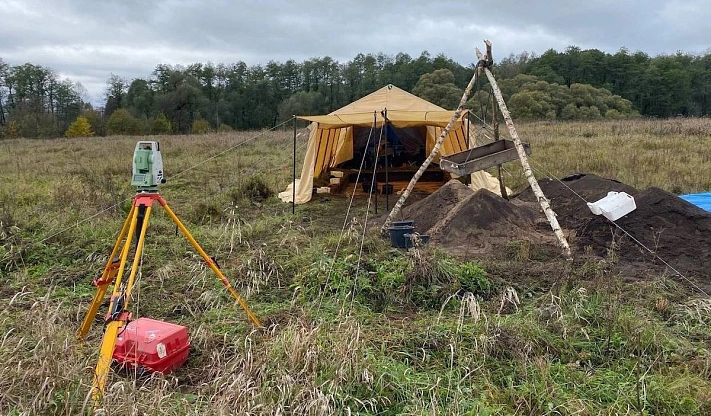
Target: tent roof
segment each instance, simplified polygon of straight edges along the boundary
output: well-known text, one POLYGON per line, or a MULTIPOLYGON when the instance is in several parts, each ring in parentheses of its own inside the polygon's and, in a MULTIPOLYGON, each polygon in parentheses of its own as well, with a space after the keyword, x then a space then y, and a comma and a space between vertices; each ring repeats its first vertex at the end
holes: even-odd
POLYGON ((340 128, 353 125, 371 126, 375 116, 377 125, 381 125, 384 120, 381 110, 387 110, 388 120, 397 127, 407 127, 417 125, 428 125, 445 127, 455 112, 446 110, 425 100, 392 85, 388 85, 327 115, 307 116, 298 116, 299 119, 318 123, 320 129, 340 128))
POLYGON ((374 109, 381 110, 385 108, 389 111, 393 110, 406 111, 446 111, 446 110, 410 93, 390 84, 329 114, 339 114, 372 113, 374 109))

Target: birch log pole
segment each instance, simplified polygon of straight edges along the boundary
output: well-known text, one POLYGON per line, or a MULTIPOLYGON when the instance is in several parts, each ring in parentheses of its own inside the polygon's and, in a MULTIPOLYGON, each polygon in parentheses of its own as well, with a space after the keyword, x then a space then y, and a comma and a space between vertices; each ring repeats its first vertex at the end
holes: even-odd
POLYGON ((429 165, 439 152, 445 139, 454 125, 461 115, 465 104, 478 77, 479 69, 478 65, 469 83, 465 89, 458 106, 455 112, 445 128, 443 130, 429 155, 412 178, 405 190, 391 211, 381 229, 381 233, 386 234, 393 221, 401 210, 406 200, 409 196, 417 182, 423 174, 429 165))
MULTIPOLYGON (((549 202, 543 193, 536 179, 528 162, 526 154, 515 128, 500 90, 491 72, 487 66, 483 66, 483 70, 487 77, 491 85, 500 110, 510 134, 511 138, 515 145, 523 168, 523 172, 527 179, 545 215, 549 222, 554 233, 557 238, 559 243, 563 250, 563 254, 568 260, 572 259, 571 250, 569 245, 558 223, 555 213, 550 206, 549 202)), ((477 48, 476 52, 477 56, 480 60, 486 59, 477 48)), ((491 42, 485 41, 489 50, 491 42)))

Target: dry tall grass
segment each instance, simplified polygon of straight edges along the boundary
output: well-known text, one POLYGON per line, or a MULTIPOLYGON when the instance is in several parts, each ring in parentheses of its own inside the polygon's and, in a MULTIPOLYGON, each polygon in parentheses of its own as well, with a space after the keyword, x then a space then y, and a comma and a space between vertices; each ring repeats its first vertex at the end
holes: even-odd
MULTIPOLYGON (((144 263, 132 308, 133 313, 187 325, 192 344, 190 361, 174 374, 144 378, 112 373, 104 400, 104 414, 225 414, 707 414, 711 409, 708 301, 688 298, 688 294, 662 276, 630 286, 601 271, 603 263, 543 270, 558 279, 552 288, 539 281, 529 257, 489 265, 493 276, 515 276, 516 282, 500 281, 491 295, 454 294, 441 304, 417 308, 403 301, 404 267, 413 267, 412 258, 390 250, 381 239, 367 237, 364 261, 356 266, 361 223, 356 221, 352 240, 344 240, 330 287, 338 288, 317 299, 308 294, 323 291, 317 278, 311 288, 305 276, 316 275, 333 253, 344 218, 345 198, 334 197, 300 206, 292 217, 289 206, 276 200, 252 201, 239 195, 240 185, 257 175, 276 192, 291 180, 291 131, 232 133, 220 135, 159 137, 169 182, 160 191, 210 254, 217 256, 225 272, 268 328, 257 332, 160 211, 151 218, 144 263), (225 150, 260 135, 252 141, 223 154, 225 150), (391 296, 401 301, 383 304, 391 296)), ((126 213, 126 199, 134 195, 129 183, 133 145, 144 137, 0 141, 0 414, 91 414, 88 392, 101 334, 100 318, 82 347, 73 337, 93 292, 90 281, 101 268, 126 213)), ((579 171, 611 176, 638 187, 653 185, 689 193, 711 188, 709 119, 520 125, 521 136, 533 144, 533 165, 560 176, 579 171)), ((508 166, 508 184, 516 187, 524 182, 513 163, 508 166)), ((362 218, 365 204, 357 202, 353 216, 362 218)), ((428 296, 432 287, 420 287, 418 297, 428 296)))
MULTIPOLYGON (((518 131, 523 140, 531 143, 533 151, 531 161, 537 177, 550 176, 562 177, 574 173, 594 173, 604 177, 613 178, 640 189, 656 186, 677 194, 711 190, 711 118, 698 119, 652 120, 627 120, 596 122, 538 123, 519 124, 518 131)), ((506 166, 505 182, 518 190, 526 184, 516 163, 511 163, 506 166)))

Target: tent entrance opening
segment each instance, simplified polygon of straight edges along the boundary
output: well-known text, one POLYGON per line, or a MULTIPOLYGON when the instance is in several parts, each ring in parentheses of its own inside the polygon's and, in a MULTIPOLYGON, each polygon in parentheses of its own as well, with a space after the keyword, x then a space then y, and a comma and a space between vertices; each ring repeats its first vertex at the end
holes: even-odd
POLYGON ((419 167, 426 158, 426 140, 427 132, 425 126, 398 128, 388 124, 382 130, 382 137, 378 141, 381 129, 373 129, 367 128, 355 127, 353 133, 353 159, 340 165, 339 168, 358 169, 365 155, 364 169, 384 168, 387 157, 388 168, 399 168, 404 166, 413 167, 419 167), (379 156, 376 162, 376 155, 379 156))
MULTIPOLYGON (((378 140, 382 129, 372 129, 365 127, 354 127, 353 136, 353 159, 339 165, 336 169, 344 171, 343 180, 339 190, 352 189, 357 186, 356 181, 361 183, 358 190, 364 192, 369 189, 373 174, 377 175, 375 181, 380 189, 384 183, 392 184, 395 191, 406 186, 428 155, 426 142, 427 132, 427 126, 419 126, 400 128, 387 124, 382 130, 382 137, 378 140), (359 180, 357 175, 362 160, 363 165, 359 180)), ((431 165, 425 172, 419 181, 421 188, 436 190, 444 182, 449 179, 449 175, 435 165, 431 165), (427 182, 432 183, 428 187, 427 182)))

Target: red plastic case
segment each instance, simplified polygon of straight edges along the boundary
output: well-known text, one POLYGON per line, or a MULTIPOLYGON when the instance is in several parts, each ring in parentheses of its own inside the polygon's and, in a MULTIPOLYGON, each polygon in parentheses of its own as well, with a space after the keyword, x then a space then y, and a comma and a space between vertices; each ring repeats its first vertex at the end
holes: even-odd
POLYGON ((128 368, 140 369, 142 367, 154 372, 168 373, 184 364, 188 358, 190 345, 186 327, 171 323, 145 318, 140 318, 120 328, 114 350, 113 357, 119 364, 128 368))

